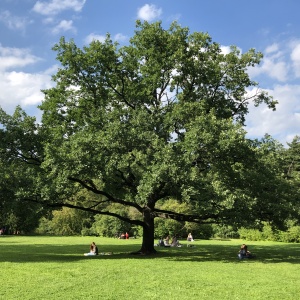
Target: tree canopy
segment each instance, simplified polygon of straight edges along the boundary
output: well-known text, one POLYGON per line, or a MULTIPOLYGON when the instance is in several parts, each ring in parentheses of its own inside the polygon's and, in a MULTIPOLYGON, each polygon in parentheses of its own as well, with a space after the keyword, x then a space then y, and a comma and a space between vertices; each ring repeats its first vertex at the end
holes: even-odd
MULTIPOLYGON (((278 161, 272 154, 272 141, 257 142, 247 139, 244 124, 250 101, 257 105, 264 103, 271 109, 275 109, 276 101, 251 80, 247 72, 249 67, 259 64, 262 54, 252 49, 243 54, 233 45, 229 54, 223 53, 220 44, 214 43, 208 33, 191 32, 175 23, 165 30, 160 23, 137 22, 135 33, 128 45, 122 47, 111 41, 109 34, 104 42, 94 41, 81 49, 74 42, 61 38, 54 48, 61 66, 53 77, 56 86, 44 91, 45 98, 39 108, 43 111, 42 123, 38 126, 31 122, 29 134, 25 129, 25 122, 19 122, 19 126, 23 127, 23 144, 1 146, 6 155, 27 163, 25 170, 35 170, 28 178, 34 178, 29 188, 23 185, 17 194, 44 204, 79 208, 93 213, 115 216, 121 220, 143 227, 142 253, 154 253, 154 219, 158 217, 204 224, 208 223, 243 224, 260 220, 282 220, 288 213, 288 187, 280 175, 278 161), (191 210, 183 213, 176 211, 162 209, 158 204, 170 199, 183 203, 188 203, 191 210), (109 211, 111 204, 136 210, 135 218, 129 218, 116 210, 109 211), (76 196, 83 189, 88 191, 79 203, 76 196), (258 92, 250 95, 247 90, 256 87, 258 92), (281 199, 274 204, 275 197, 281 199), (11 153, 17 147, 17 152, 11 153)), ((6 130, 1 129, 0 134, 9 137, 8 119, 2 118, 1 122, 6 130)))

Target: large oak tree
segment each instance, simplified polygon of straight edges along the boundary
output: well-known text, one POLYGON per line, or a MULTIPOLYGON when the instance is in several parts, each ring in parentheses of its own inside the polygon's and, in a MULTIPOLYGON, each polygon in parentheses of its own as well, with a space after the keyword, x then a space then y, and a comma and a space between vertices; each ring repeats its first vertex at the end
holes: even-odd
MULTIPOLYGON (((208 34, 199 32, 192 33, 175 23, 165 30, 160 22, 151 24, 138 22, 135 33, 128 45, 122 47, 112 42, 108 34, 105 42, 95 41, 81 50, 73 41, 62 39, 54 48, 61 66, 53 78, 56 86, 44 91, 45 98, 40 107, 43 112, 42 123, 34 132, 41 137, 43 146, 39 156, 40 174, 36 176, 34 200, 45 204, 78 208, 95 213, 113 216, 144 228, 140 253, 154 253, 154 218, 159 217, 191 222, 240 224, 260 220, 273 220, 282 218, 284 209, 274 210, 274 197, 281 197, 287 191, 275 166, 269 167, 268 162, 264 157, 268 154, 259 143, 246 139, 243 127, 249 103, 253 102, 257 105, 264 103, 274 110, 276 102, 258 87, 249 77, 247 69, 260 63, 262 54, 252 49, 243 54, 233 46, 228 54, 223 53, 220 45, 213 42, 208 34), (159 209, 160 203, 171 198, 179 202, 187 202, 192 209, 187 213, 159 209), (112 206, 129 207, 136 212, 133 219, 109 210, 112 206), (78 203, 75 198, 82 189, 87 190, 86 196, 78 203), (256 93, 247 93, 248 89, 257 87, 256 93)), ((282 208, 285 201, 283 197, 275 206, 282 208)), ((26 191, 26 197, 30 199, 30 192, 26 191)))

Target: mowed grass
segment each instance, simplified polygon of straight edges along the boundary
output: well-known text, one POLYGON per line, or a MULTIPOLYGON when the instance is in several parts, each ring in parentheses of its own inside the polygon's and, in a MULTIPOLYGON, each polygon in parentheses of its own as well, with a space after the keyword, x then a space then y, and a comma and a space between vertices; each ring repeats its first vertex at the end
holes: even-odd
POLYGON ((36 237, 14 236, 0 236, 0 299, 92 299, 133 300, 152 299, 280 299, 299 299, 300 291, 300 245, 294 244, 267 242, 248 242, 249 248, 256 255, 256 259, 241 261, 237 259, 237 254, 242 240, 203 240, 194 242, 195 247, 187 247, 184 240, 182 248, 156 248, 160 252, 154 256, 131 255, 130 252, 140 249, 141 239, 122 240, 96 237, 36 237), (100 253, 114 252, 112 255, 100 255, 96 257, 86 257, 82 254, 88 251, 89 245, 93 240, 97 243, 100 253))

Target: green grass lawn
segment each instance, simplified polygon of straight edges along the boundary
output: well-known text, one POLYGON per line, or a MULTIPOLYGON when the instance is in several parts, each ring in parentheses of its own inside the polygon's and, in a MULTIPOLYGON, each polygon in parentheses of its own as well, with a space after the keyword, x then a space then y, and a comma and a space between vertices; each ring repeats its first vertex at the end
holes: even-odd
POLYGON ((235 299, 299 299, 300 291, 300 245, 270 242, 247 242, 249 250, 256 255, 256 259, 239 261, 237 255, 240 245, 244 241, 238 240, 221 241, 217 240, 199 241, 194 242, 195 247, 186 247, 185 241, 182 248, 157 248, 160 252, 154 256, 148 256, 129 255, 131 251, 139 250, 141 240, 137 239, 123 240, 95 237, 36 237, 14 236, 0 236, 0 300, 15 299, 100 299, 125 300, 162 299, 235 299), (93 240, 97 243, 100 253, 113 252, 113 255, 100 255, 96 257, 86 257, 82 254, 89 251, 89 245, 93 240))

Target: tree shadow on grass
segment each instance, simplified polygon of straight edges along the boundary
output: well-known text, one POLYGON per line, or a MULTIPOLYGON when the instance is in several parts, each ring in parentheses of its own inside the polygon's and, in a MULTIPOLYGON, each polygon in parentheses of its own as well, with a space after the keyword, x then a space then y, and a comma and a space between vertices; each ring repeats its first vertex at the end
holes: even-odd
MULTIPOLYGON (((88 253, 88 245, 60 245, 42 244, 34 245, 14 244, 1 249, 0 262, 18 262, 22 263, 43 262, 58 262, 65 263, 87 259, 113 260, 124 259, 164 259, 176 261, 193 261, 198 262, 215 261, 225 263, 241 263, 237 256, 238 250, 234 245, 224 245, 220 244, 215 244, 203 245, 199 244, 194 247, 187 247, 186 245, 176 248, 172 248, 156 247, 157 254, 148 256, 142 255, 132 255, 131 252, 137 250, 137 245, 103 245, 99 246, 100 255, 87 257, 83 255, 85 249, 88 253)), ((256 256, 253 259, 243 260, 249 263, 259 262, 264 263, 285 263, 300 264, 300 244, 277 244, 275 245, 253 245, 250 250, 256 256)))
POLYGON ((174 251, 174 253, 170 253, 169 258, 178 261, 217 261, 225 263, 239 263, 243 262, 252 263, 258 262, 265 263, 285 263, 300 264, 300 245, 294 244, 272 245, 268 246, 264 245, 254 246, 250 249, 254 256, 254 258, 242 260, 238 259, 238 254, 239 248, 235 248, 231 245, 220 245, 210 245, 198 246, 192 250, 182 252, 180 251, 174 251))

